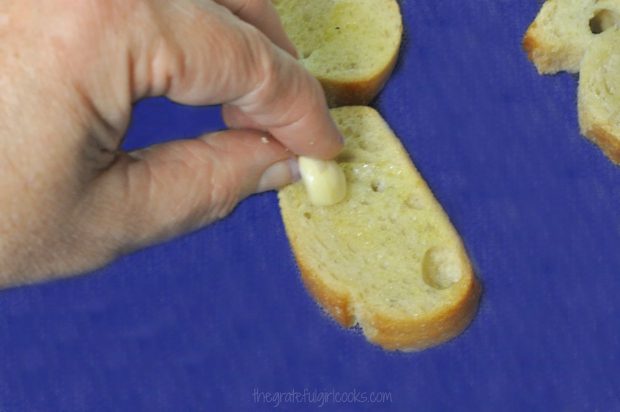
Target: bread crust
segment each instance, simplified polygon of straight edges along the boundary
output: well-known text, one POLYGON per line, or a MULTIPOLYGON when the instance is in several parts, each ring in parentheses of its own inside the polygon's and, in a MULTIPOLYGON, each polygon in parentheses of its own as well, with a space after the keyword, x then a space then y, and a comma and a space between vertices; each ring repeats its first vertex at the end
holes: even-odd
POLYGON ((551 74, 558 71, 553 61, 549 60, 537 35, 538 25, 536 21, 533 21, 525 33, 522 42, 522 46, 527 55, 529 60, 534 64, 539 74, 551 74))
POLYGON ((614 164, 619 165, 620 163, 620 137, 613 134, 608 131, 608 127, 595 124, 590 128, 581 132, 599 147, 614 164))
POLYGON ((378 314, 373 314, 370 322, 376 330, 376 334, 368 338, 385 349, 392 350, 417 351, 441 344, 461 334, 473 320, 477 311, 481 294, 481 287, 471 268, 467 275, 470 280, 464 292, 454 305, 445 307, 441 310, 424 317, 405 319, 394 319, 378 314))
POLYGON ((538 26, 537 22, 533 22, 528 29, 525 34, 522 41, 522 46, 527 55, 529 60, 534 64, 539 74, 555 74, 563 70, 572 73, 578 72, 578 67, 574 67, 573 65, 569 65, 564 61, 556 60, 552 53, 549 50, 553 48, 546 45, 541 41, 538 32, 538 26))
POLYGON ((537 23, 533 22, 529 27, 526 32, 523 39, 522 44, 524 50, 527 54, 530 61, 534 62, 534 50, 540 47, 540 46, 535 36, 534 32, 536 29, 537 23))
MULTIPOLYGON (((326 312, 341 325, 348 328, 359 322, 368 340, 388 350, 417 351, 441 344, 455 337, 465 330, 475 316, 479 303, 482 288, 469 263, 462 282, 467 282, 462 293, 453 305, 444 307, 437 311, 414 318, 395 318, 376 313, 366 311, 362 314, 355 314, 354 300, 348 292, 334 289, 321 279, 320 274, 314 273, 299 255, 295 252, 295 257, 300 270, 302 281, 310 293, 326 312)), ((293 251, 299 250, 295 240, 291 236, 290 240, 293 251)), ((469 262, 464 255, 465 262, 469 262)))
MULTIPOLYGON (((295 255, 300 271, 302 280, 306 288, 317 302, 343 327, 350 327, 355 325, 355 317, 353 311, 352 300, 350 294, 344 291, 340 291, 329 287, 322 280, 320 276, 309 269, 305 262, 300 259, 295 255)), ((291 241, 292 248, 296 251, 296 245, 291 241)))
POLYGON ((534 51, 538 45, 535 38, 531 36, 526 33, 526 35, 523 40, 523 48, 527 55, 529 60, 533 62, 534 62, 534 51))

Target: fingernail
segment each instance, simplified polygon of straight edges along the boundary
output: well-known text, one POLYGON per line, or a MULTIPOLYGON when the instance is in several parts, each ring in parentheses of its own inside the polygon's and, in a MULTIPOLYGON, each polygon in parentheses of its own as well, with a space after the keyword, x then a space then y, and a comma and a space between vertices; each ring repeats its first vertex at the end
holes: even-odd
POLYGON ((299 180, 300 176, 299 169, 296 158, 290 158, 276 163, 268 167, 263 173, 259 181, 256 191, 258 193, 281 188, 288 184, 299 180))

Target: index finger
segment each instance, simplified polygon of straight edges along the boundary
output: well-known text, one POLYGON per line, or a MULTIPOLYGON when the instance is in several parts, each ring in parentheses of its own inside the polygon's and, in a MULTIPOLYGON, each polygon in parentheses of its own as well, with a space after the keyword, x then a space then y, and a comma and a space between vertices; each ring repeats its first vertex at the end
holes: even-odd
POLYGON ((177 0, 162 18, 167 27, 156 41, 163 44, 158 46, 159 53, 147 57, 150 67, 156 66, 159 70, 145 80, 152 85, 144 90, 156 91, 184 104, 206 104, 227 103, 237 108, 238 113, 251 121, 257 129, 266 131, 296 154, 326 159, 334 158, 342 148, 342 137, 330 116, 323 91, 319 83, 290 55, 275 45, 257 28, 241 20, 214 3, 200 6, 192 1, 177 0))
POLYGON ((270 40, 296 58, 298 57, 296 49, 286 33, 275 8, 270 0, 214 0, 218 3, 227 8, 233 13, 243 20, 253 25, 263 32, 270 40))
POLYGON ((343 139, 330 115, 323 90, 318 81, 314 78, 297 62, 280 50, 276 50, 262 84, 254 90, 229 103, 235 110, 226 110, 226 124, 266 130, 295 153, 322 158, 334 158, 342 148, 343 139))

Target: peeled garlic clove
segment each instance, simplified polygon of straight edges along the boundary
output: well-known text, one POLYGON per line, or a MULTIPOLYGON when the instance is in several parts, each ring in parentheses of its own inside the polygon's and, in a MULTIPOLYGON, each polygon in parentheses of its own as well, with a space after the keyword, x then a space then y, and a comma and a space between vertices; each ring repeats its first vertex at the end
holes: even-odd
POLYGON ((301 156, 298 159, 300 173, 310 200, 314 205, 321 206, 327 206, 335 204, 343 200, 346 195, 346 179, 343 171, 336 161, 328 161, 301 156))

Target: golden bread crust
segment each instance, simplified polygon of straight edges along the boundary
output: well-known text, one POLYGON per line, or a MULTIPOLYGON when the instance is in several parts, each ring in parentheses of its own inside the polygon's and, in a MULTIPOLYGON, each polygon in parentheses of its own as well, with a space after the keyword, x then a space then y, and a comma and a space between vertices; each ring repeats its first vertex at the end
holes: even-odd
MULTIPOLYGON (((368 319, 362 321, 361 325, 368 339, 372 342, 388 350, 401 350, 408 351, 425 349, 445 342, 459 335, 471 322, 475 316, 481 295, 481 286, 470 267, 462 282, 468 282, 462 293, 453 305, 444 307, 440 310, 417 318, 395 318, 377 313, 367 313, 368 319), (373 334, 369 336, 369 332, 366 325, 372 325, 373 334)), ((349 293, 331 288, 327 283, 323 282, 320 275, 311 271, 306 263, 295 255, 303 283, 314 298, 339 324, 345 327, 352 327, 361 319, 356 319, 354 311, 354 302, 349 293)), ((291 240, 292 250, 297 250, 295 242, 291 240)))
POLYGON ((524 36, 522 43, 523 48, 527 55, 530 61, 534 62, 534 51, 540 47, 540 45, 536 37, 535 32, 537 24, 535 21, 529 27, 524 36))
POLYGON ((615 164, 620 164, 620 137, 616 136, 607 130, 612 129, 603 125, 593 125, 590 129, 582 131, 584 132, 582 133, 598 146, 599 146, 608 158, 615 164))

